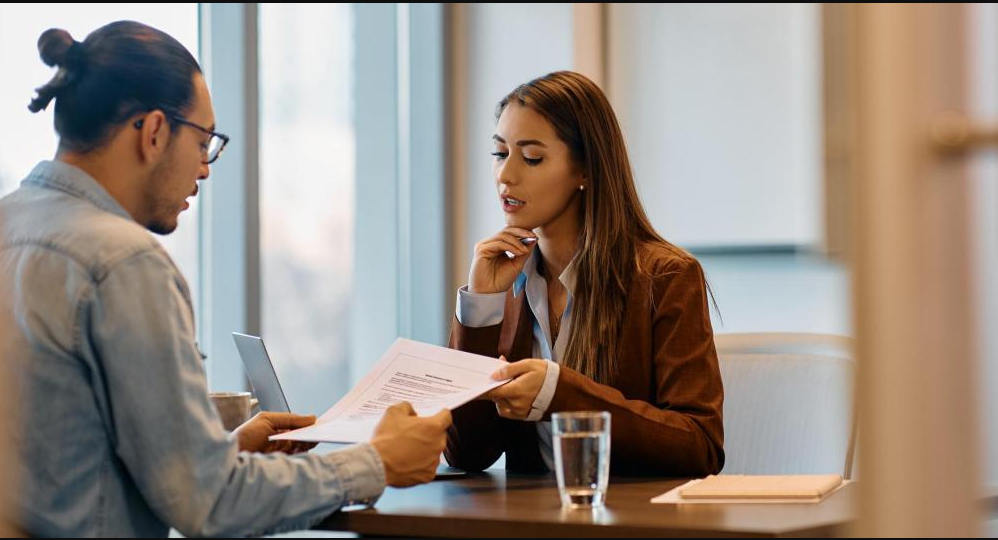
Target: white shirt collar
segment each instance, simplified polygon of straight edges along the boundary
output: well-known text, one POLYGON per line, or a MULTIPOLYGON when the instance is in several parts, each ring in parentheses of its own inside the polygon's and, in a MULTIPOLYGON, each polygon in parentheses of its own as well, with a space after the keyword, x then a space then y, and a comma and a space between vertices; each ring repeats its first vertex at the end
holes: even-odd
MULTIPOLYGON (((528 282, 543 278, 539 273, 537 267, 540 256, 540 252, 539 248, 535 248, 532 252, 520 274, 514 284, 514 296, 518 296, 527 286, 528 282)), ((577 253, 559 276, 559 280, 566 289, 570 297, 574 295, 574 292, 577 281, 577 273, 576 264, 578 253, 577 253)))

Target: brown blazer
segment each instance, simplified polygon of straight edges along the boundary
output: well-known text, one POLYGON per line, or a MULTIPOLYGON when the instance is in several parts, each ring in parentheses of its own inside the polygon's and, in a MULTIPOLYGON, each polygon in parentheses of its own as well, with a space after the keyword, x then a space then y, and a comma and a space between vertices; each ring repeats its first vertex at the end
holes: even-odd
MULTIPOLYGON (((611 415, 611 469, 613 473, 680 477, 703 476, 719 472, 724 462, 722 413, 723 391, 709 316, 705 278, 699 263, 692 257, 666 244, 645 244, 640 250, 641 267, 651 269, 650 276, 632 278, 619 347, 618 374, 612 386, 602 385, 573 370, 561 365, 557 388, 544 419, 554 412, 584 410, 609 411, 611 415)), ((445 455, 451 465, 468 470, 482 470, 490 466, 505 452, 507 470, 522 472, 543 472, 547 469, 541 457, 534 423, 500 418, 492 401, 473 401, 454 410, 445 455)), ((514 298, 512 291, 507 296, 503 323, 483 328, 465 327, 454 319, 449 347, 495 358, 503 353, 510 362, 532 357, 534 317, 522 293, 514 298)))

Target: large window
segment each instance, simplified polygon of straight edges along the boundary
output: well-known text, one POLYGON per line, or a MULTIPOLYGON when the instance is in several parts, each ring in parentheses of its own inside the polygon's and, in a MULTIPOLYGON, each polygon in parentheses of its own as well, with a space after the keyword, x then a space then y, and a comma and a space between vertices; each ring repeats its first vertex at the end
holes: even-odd
MULTIPOLYGON (((26 108, 36 88, 46 83, 54 75, 54 70, 44 65, 39 57, 36 46, 40 33, 50 28, 61 28, 70 32, 76 40, 83 41, 89 33, 106 24, 118 20, 135 20, 155 27, 175 37, 196 56, 198 52, 198 12, 196 3, 176 4, 0 4, 0 121, 0 197, 11 192, 39 161, 53 159, 58 140, 53 128, 53 106, 38 114, 31 114, 26 108)), ((199 204, 194 198, 190 209, 183 213, 177 231, 161 240, 185 274, 196 300, 199 296, 199 204)))
POLYGON ((354 250, 355 152, 353 114, 353 7, 349 4, 261 4, 259 9, 261 312, 262 331, 292 408, 301 413, 323 413, 347 388, 347 344, 354 250))

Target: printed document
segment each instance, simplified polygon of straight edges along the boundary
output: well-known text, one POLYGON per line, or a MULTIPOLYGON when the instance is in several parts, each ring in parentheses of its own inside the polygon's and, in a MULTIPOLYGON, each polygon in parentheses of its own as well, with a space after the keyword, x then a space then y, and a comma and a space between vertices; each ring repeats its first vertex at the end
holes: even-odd
POLYGON ((410 402, 419 416, 430 416, 445 408, 453 409, 510 380, 492 380, 490 375, 506 364, 500 360, 410 340, 399 338, 358 385, 320 417, 314 425, 270 437, 271 440, 291 440, 313 442, 355 443, 368 441, 387 407, 402 401, 410 402))

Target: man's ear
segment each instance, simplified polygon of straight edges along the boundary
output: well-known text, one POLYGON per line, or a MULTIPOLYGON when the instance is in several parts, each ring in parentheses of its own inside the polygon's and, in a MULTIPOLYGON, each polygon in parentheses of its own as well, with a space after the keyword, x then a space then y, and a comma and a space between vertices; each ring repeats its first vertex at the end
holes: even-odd
POLYGON ((139 145, 140 159, 144 162, 155 162, 159 160, 168 145, 171 132, 169 124, 165 115, 161 110, 155 110, 138 119, 133 124, 140 130, 139 145))

